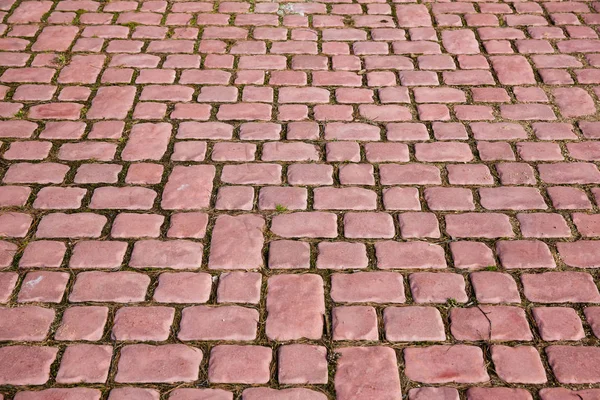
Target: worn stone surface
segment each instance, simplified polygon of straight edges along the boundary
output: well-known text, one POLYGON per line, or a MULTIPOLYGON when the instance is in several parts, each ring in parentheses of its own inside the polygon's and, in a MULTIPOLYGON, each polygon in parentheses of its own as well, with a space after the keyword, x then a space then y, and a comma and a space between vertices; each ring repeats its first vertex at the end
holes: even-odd
POLYGON ((597 345, 600 337, 600 143, 600 4, 596 1, 315 0, 306 2, 133 0, 0 0, 0 400, 360 400, 591 400, 600 398, 597 345))

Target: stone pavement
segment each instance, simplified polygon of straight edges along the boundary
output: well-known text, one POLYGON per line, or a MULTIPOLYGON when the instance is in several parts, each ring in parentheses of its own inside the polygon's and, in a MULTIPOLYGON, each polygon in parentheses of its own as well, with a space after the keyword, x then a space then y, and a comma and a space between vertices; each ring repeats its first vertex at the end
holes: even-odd
POLYGON ((184 1, 0 0, 0 399, 9 400, 466 400, 600 400, 600 213, 600 124, 597 120, 600 79, 600 2, 413 2, 402 0, 333 0, 306 2, 184 1))

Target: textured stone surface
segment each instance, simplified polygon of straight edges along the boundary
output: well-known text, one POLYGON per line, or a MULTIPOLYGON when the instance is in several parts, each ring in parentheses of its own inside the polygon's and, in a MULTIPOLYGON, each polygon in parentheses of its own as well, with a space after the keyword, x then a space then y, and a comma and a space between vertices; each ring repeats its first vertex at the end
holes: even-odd
POLYGON ((593 0, 508 2, 357 0, 290 2, 208 0, 196 1, 0 0, 0 352, 0 400, 236 400, 406 399, 411 400, 590 400, 599 398, 596 342, 600 336, 600 187, 600 123, 597 116, 600 92, 600 4, 593 0))

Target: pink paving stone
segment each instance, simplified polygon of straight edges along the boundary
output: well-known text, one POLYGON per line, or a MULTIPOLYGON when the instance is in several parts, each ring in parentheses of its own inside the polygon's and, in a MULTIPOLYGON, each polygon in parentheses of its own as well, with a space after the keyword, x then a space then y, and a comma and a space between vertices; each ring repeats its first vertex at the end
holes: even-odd
POLYGON ((440 171, 438 167, 432 165, 416 164, 404 164, 400 165, 394 164, 384 164, 380 166, 380 180, 382 185, 437 185, 441 184, 440 171))
POLYGON ((395 234, 394 224, 391 215, 384 213, 346 213, 344 217, 344 235, 348 238, 392 238, 395 234))
POLYGON ((36 306, 21 306, 23 307, 10 308, 0 307, 1 320, 0 325, 0 340, 7 341, 43 341, 47 336, 50 325, 53 321, 55 316, 54 310, 36 306))
POLYGON ((79 387, 81 388, 74 387, 76 388, 55 388, 33 391, 23 391, 16 393, 15 398, 17 400, 50 400, 58 398, 62 400, 99 400, 101 396, 101 392, 97 389, 85 388, 79 387))
MULTIPOLYGON (((207 389, 185 388, 176 389, 171 392, 169 399, 172 400, 233 400, 233 393, 225 390, 219 389, 207 389)), ((159 398, 158 392, 157 395, 156 400, 159 398)), ((155 400, 150 398, 147 400, 155 400)), ((145 398, 139 400, 146 400, 145 398)))
POLYGON ((32 217, 28 214, 12 212, 6 212, 1 214, 0 215, 0 236, 16 238, 22 237, 26 236, 30 226, 32 222, 32 217))
POLYGON ((208 216, 206 213, 198 212, 187 212, 185 213, 180 213, 172 214, 168 231, 167 232, 167 237, 172 238, 194 238, 196 239, 203 238, 205 235, 208 222, 208 216))
POLYGON ((248 215, 234 216, 222 215, 217 218, 212 234, 209 264, 209 269, 252 269, 259 268, 263 265, 262 252, 262 248, 264 243, 263 232, 265 224, 263 218, 255 215, 248 215))
POLYGON ((508 216, 503 214, 491 213, 464 213, 462 214, 452 214, 446 216, 446 232, 451 236, 457 238, 486 238, 509 237, 513 237, 514 235, 508 216))
POLYGON ((578 117, 586 115, 592 115, 596 113, 596 108, 593 100, 589 94, 584 89, 575 87, 568 88, 558 88, 553 90, 555 101, 560 110, 561 114, 565 117, 578 117))
POLYGON ((440 232, 438 222, 435 214, 422 212, 404 212, 406 213, 399 214, 398 217, 400 228, 400 233, 403 238, 440 238, 440 232))
POLYGON ((42 346, 27 346, 15 345, 0 348, 0 385, 16 385, 20 386, 31 385, 42 385, 47 382, 50 376, 50 368, 55 359, 59 348, 42 346))
POLYGON ((313 238, 318 237, 333 238, 337 236, 337 217, 334 213, 316 212, 299 212, 288 214, 282 214, 274 216, 271 223, 271 232, 279 236, 287 238, 302 237, 308 237, 313 238))
POLYGON ((600 348, 589 346, 572 346, 552 345, 545 349, 551 369, 558 381, 563 384, 573 384, 596 383, 600 381, 600 348))
POLYGON ((313 390, 302 388, 281 389, 281 390, 266 388, 247 388, 242 393, 242 400, 292 400, 296 399, 317 400, 326 400, 326 395, 320 392, 313 390))
POLYGON ((4 159, 19 160, 41 160, 47 157, 52 145, 50 142, 39 142, 29 141, 27 142, 13 142, 8 150, 4 154, 4 159))
POLYGON ((39 192, 33 204, 34 208, 45 209, 76 209, 81 206, 81 202, 87 192, 85 189, 79 188, 44 187, 39 192))
POLYGON ((393 272, 385 272, 372 271, 368 272, 359 272, 348 274, 337 273, 332 275, 331 280, 331 290, 330 294, 333 301, 340 303, 401 303, 405 302, 405 298, 403 282, 403 278, 401 274, 393 272))
POLYGON ((441 387, 421 387, 419 388, 413 388, 408 391, 408 400, 459 400, 459 395, 458 390, 453 388, 441 387))
MULTIPOLYGON (((557 247, 560 257, 565 264, 570 267, 581 268, 597 268, 600 264, 600 247, 598 246, 598 242, 589 240, 579 240, 574 242, 557 243, 557 247)), ((574 221, 577 225, 577 220, 574 214, 574 221)))
POLYGON ((0 268, 4 268, 9 267, 12 263, 14 255, 18 252, 18 246, 12 243, 5 241, 0 241, 0 268))
POLYGON ((600 307, 589 306, 591 307, 585 307, 584 311, 585 317, 591 328, 593 332, 596 337, 600 337, 600 307))
POLYGON ((178 272, 176 273, 163 273, 159 276, 158 285, 154 292, 154 300, 161 303, 206 303, 210 296, 212 284, 212 280, 210 275, 206 273, 178 272))
POLYGON ((318 246, 317 268, 328 269, 349 269, 366 268, 368 263, 368 259, 365 246, 361 243, 335 242, 321 242, 318 246))
POLYGON ((544 384, 547 380, 546 375, 537 348, 530 346, 524 346, 512 347, 500 345, 495 345, 490 349, 496 372, 501 379, 506 382, 511 383, 544 384))
POLYGON ((419 196, 419 192, 417 188, 408 188, 394 187, 383 190, 383 203, 386 210, 420 210, 421 208, 419 196))
POLYGON ((496 188, 483 188, 479 189, 480 199, 481 204, 484 208, 492 210, 498 210, 507 209, 512 210, 535 209, 546 209, 547 206, 538 189, 534 188, 516 187, 500 187, 496 188))
POLYGON ((532 334, 529 327, 524 310, 518 307, 508 306, 486 306, 488 305, 465 308, 452 308, 450 313, 451 327, 451 333, 457 340, 486 341, 492 340, 499 341, 511 341, 515 340, 524 341, 532 340, 532 334))
POLYGON ((331 165, 317 164, 293 164, 288 167, 288 174, 287 172, 288 183, 292 185, 333 185, 333 169, 331 165))
POLYGON ((471 30, 464 30, 442 31, 442 43, 447 51, 452 54, 474 54, 479 53, 479 46, 474 34, 471 30))
POLYGON ((372 210, 376 208, 376 202, 377 196, 375 192, 367 189, 354 187, 334 188, 321 187, 314 189, 314 209, 321 210, 372 210))
POLYGON ((473 387, 467 390, 467 400, 532 400, 533 398, 531 394, 525 389, 500 387, 488 388, 473 387))
POLYGON ((547 272, 535 274, 522 274, 521 279, 523 284, 525 297, 530 301, 538 303, 594 303, 600 301, 600 294, 591 275, 583 272, 569 272, 547 272))
POLYGON ((179 332, 177 336, 179 340, 187 341, 194 340, 227 340, 240 341, 253 340, 256 338, 259 315, 255 309, 237 306, 220 306, 216 307, 202 306, 195 306, 183 309, 179 332))
POLYGON ((106 217, 97 214, 89 213, 66 214, 62 213, 52 213, 44 216, 38 225, 36 236, 39 238, 56 238, 67 237, 72 238, 81 237, 79 238, 99 237, 103 228, 107 221, 106 217))
POLYGON ((29 302, 52 303, 60 303, 63 297, 69 278, 69 274, 65 272, 36 271, 27 273, 21 286, 17 299, 19 303, 29 302))
POLYGON ((308 269, 310 266, 310 248, 309 243, 299 241, 285 240, 279 240, 270 242, 269 248, 268 265, 270 269, 308 269))
POLYGON ((327 351, 326 347, 303 344, 291 344, 282 346, 278 349, 278 381, 284 384, 325 384, 328 382, 327 351))
POLYGON ((24 206, 29 198, 32 190, 28 187, 18 186, 2 186, 0 189, 0 207, 10 207, 15 206, 17 207, 24 206))
POLYGON ((554 259, 548 247, 544 242, 536 240, 517 240, 515 241, 499 241, 496 245, 496 250, 502 266, 507 269, 543 268, 552 268, 556 267, 554 259))
POLYGON ((76 344, 67 347, 62 357, 60 366, 56 376, 56 381, 63 384, 82 383, 105 383, 108 376, 111 360, 113 350, 112 346, 108 346, 85 344, 76 344))
POLYGON ((85 116, 90 119, 124 119, 132 106, 136 91, 135 87, 131 86, 127 86, 119 87, 115 86, 113 87, 101 87, 92 101, 92 105, 85 116))
POLYGON ((403 342, 440 341, 446 340, 443 321, 439 312, 436 308, 432 307, 411 306, 409 307, 387 307, 384 311, 383 318, 385 329, 386 340, 403 342))
POLYGON ((334 340, 378 340, 378 330, 377 315, 375 309, 369 306, 343 306, 333 308, 331 321, 334 340))
MULTIPOLYGON (((158 391, 153 389, 140 388, 126 387, 116 388, 111 390, 108 399, 111 400, 125 400, 129 399, 138 400, 159 400, 160 395, 158 391)), ((173 394, 171 397, 175 398, 173 394)))
POLYGON ((269 338, 276 340, 288 340, 305 338, 310 339, 321 339, 323 328, 323 316, 325 311, 323 287, 323 282, 320 276, 312 274, 297 275, 283 274, 270 277, 268 281, 267 296, 267 310, 266 333, 269 338))
POLYGON ((0 272, 0 304, 4 304, 8 302, 15 287, 19 276, 13 272, 0 272))
POLYGON ((478 242, 464 241, 457 241, 449 243, 455 268, 474 269, 478 269, 493 266, 496 264, 492 251, 486 244, 478 242))
POLYGON ((217 292, 217 302, 222 303, 245 303, 258 304, 260 300, 261 287, 262 283, 262 277, 260 273, 252 272, 229 272, 221 274, 219 281, 217 292))
POLYGON ((440 210, 444 211, 447 210, 463 210, 467 211, 475 208, 473 201, 473 197, 472 193, 469 189, 455 188, 430 187, 425 189, 424 194, 425 199, 430 209, 435 211, 440 210))
POLYGON ((122 159, 128 161, 151 160, 159 160, 163 156, 167 149, 171 134, 171 125, 167 123, 143 123, 134 125, 129 135, 126 145, 121 154, 122 159))
POLYGON ((115 269, 120 267, 127 250, 127 243, 114 241, 80 241, 75 246, 69 264, 69 268, 80 269, 115 269))
POLYGON ((38 126, 38 124, 29 121, 17 120, 11 121, 0 121, 0 137, 5 138, 20 138, 24 139, 30 137, 38 126))
POLYGON ((571 237, 571 231, 565 220, 560 214, 540 213, 525 213, 516 215, 519 222, 521 231, 524 237, 552 238, 557 237, 571 237))
POLYGON ((215 208, 219 210, 252 210, 254 205, 254 188, 245 186, 223 186, 218 189, 217 196, 215 204, 215 208))
POLYGON ((600 394, 600 390, 595 389, 572 390, 565 388, 544 388, 539 391, 539 394, 542 400, 577 400, 581 398, 586 399, 594 399, 594 396, 598 396, 600 394))
POLYGON ((157 306, 151 306, 147 307, 124 307, 119 309, 115 314, 111 337, 112 339, 121 341, 132 341, 136 340, 143 341, 163 341, 168 339, 174 316, 174 309, 169 307, 157 306))
POLYGON ((444 303, 451 299, 458 302, 463 303, 467 301, 468 297, 465 291, 465 282, 462 275, 451 273, 440 273, 420 272, 409 275, 409 282, 413 299, 415 303, 444 303))
POLYGON ((479 347, 459 344, 450 346, 440 345, 417 348, 419 347, 407 348, 404 350, 405 368, 405 373, 408 378, 413 381, 432 384, 453 382, 460 383, 481 383, 489 381, 489 377, 487 373, 483 357, 483 353, 479 347))
POLYGON ((247 184, 271 184, 273 185, 281 183, 281 173, 282 169, 280 165, 265 163, 263 164, 248 164, 226 165, 224 167, 221 174, 221 181, 225 183, 246 185, 247 184))
POLYGON ((358 392, 367 399, 379 400, 401 397, 401 390, 397 364, 397 359, 395 351, 388 347, 375 346, 377 347, 347 347, 336 350, 339 355, 335 377, 335 386, 337 398, 341 400, 348 400, 354 398, 358 392))
POLYGON ((534 307, 532 310, 541 338, 546 341, 567 340, 578 341, 585 337, 580 317, 574 309, 567 307, 534 307))
POLYGON ((594 164, 579 162, 573 162, 571 163, 539 164, 538 169, 540 174, 540 178, 543 182, 553 184, 581 184, 596 183, 600 182, 600 172, 594 164))
POLYGON ((409 242, 381 241, 375 244, 377 263, 378 268, 383 269, 435 269, 446 268, 446 262, 443 248, 437 245, 419 241, 409 242))
POLYGON ((91 271, 79 273, 76 279, 69 297, 69 302, 115 302, 124 303, 145 301, 146 292, 150 283, 150 279, 147 275, 127 271, 115 272, 107 272, 91 271))
POLYGON ((49 184, 51 183, 58 184, 62 183, 66 174, 69 170, 69 166, 56 163, 41 163, 37 164, 23 163, 18 163, 10 166, 4 176, 3 181, 5 183, 30 183, 49 184))
POLYGON ((66 247, 64 243, 56 241, 49 241, 41 240, 29 243, 24 252, 19 262, 19 267, 24 268, 40 267, 51 268, 56 268, 61 266, 64 255, 66 251, 66 247))
POLYGON ((115 183, 118 181, 118 176, 122 169, 122 166, 114 164, 82 164, 77 170, 77 172, 74 178, 74 182, 78 184, 115 183))
POLYGON ((306 209, 307 203, 307 193, 306 189, 302 188, 274 187, 265 187, 260 190, 258 201, 259 209, 264 210, 271 209, 272 210, 282 206, 290 210, 306 209))
POLYGON ((192 382, 198 378, 199 367, 203 357, 202 351, 197 348, 180 344, 169 344, 156 346, 143 344, 125 345, 121 350, 115 382, 122 383, 159 383, 192 382), (162 368, 155 368, 158 364, 162 368))
POLYGON ((203 244, 186 240, 171 240, 167 241, 153 240, 143 240, 135 243, 129 264, 133 268, 160 268, 183 269, 196 269, 200 267, 202 261, 203 251, 203 244))
POLYGON ((163 224, 164 218, 162 215, 150 214, 122 213, 117 215, 112 225, 111 236, 114 238, 128 238, 151 237, 158 237, 160 234, 160 228, 163 224))
POLYGON ((506 273, 489 271, 471 272, 470 277, 471 283, 477 299, 480 303, 489 303, 493 304, 500 303, 521 303, 521 298, 516 283, 512 276, 506 273))
POLYGON ((90 306, 80 307, 76 306, 67 308, 64 312, 61 322, 54 336, 56 340, 63 341, 97 341, 102 338, 109 311, 107 307, 95 306, 90 306))
POLYGON ((240 383, 251 384, 268 383, 270 376, 270 366, 272 359, 272 351, 269 347, 255 346, 225 345, 218 345, 211 350, 208 371, 208 378, 211 383, 240 383))

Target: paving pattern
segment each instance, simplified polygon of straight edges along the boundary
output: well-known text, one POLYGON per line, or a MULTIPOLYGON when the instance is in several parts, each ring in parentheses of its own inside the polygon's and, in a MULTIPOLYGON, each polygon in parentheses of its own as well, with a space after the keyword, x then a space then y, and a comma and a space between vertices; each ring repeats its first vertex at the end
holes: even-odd
POLYGON ((0 0, 0 400, 532 400, 600 400, 600 169, 600 109, 600 2, 413 2, 401 0, 334 0, 307 2, 185 1, 0 0))

